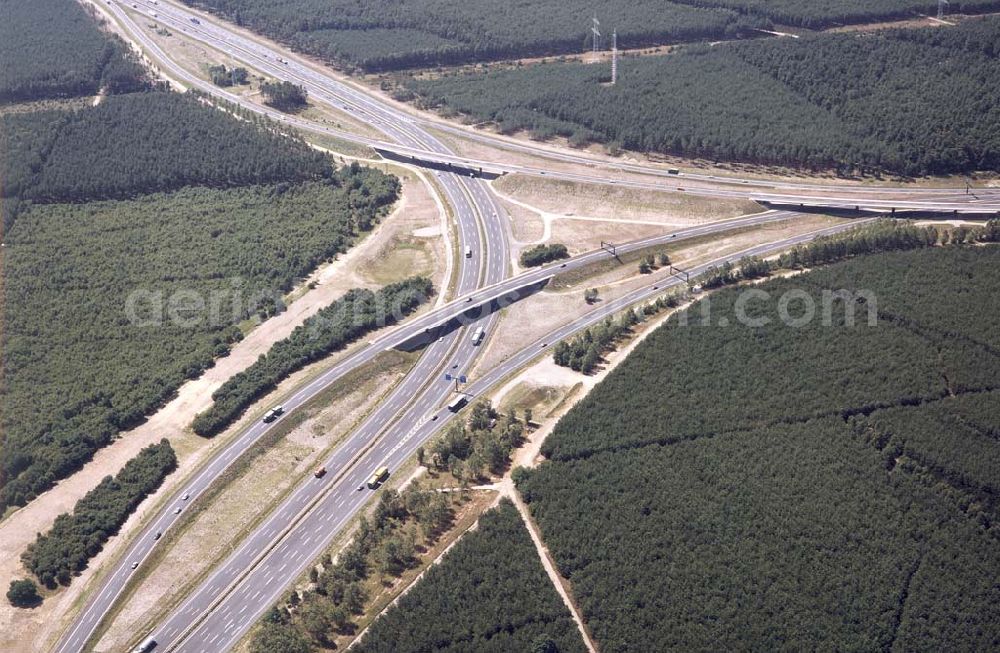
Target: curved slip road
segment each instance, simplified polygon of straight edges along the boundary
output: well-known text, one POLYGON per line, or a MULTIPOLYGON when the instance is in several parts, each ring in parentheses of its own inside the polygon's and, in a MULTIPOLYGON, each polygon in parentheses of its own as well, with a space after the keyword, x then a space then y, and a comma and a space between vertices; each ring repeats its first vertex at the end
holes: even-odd
POLYGON ((122 22, 128 22, 135 37, 161 60, 173 75, 205 92, 303 129, 326 134, 404 156, 503 173, 511 172, 591 183, 616 183, 629 187, 684 191, 697 196, 763 199, 778 203, 825 203, 841 209, 856 206, 873 210, 920 210, 967 211, 971 204, 991 213, 1000 213, 1000 190, 978 189, 973 196, 958 188, 902 187, 759 180, 693 173, 673 174, 663 167, 610 161, 587 155, 515 141, 411 114, 359 87, 312 66, 280 46, 265 44, 263 37, 250 39, 225 25, 221 20, 165 1, 154 5, 152 0, 137 0, 133 4, 145 13, 199 41, 273 77, 303 85, 311 95, 384 131, 390 128, 423 135, 424 143, 398 139, 390 143, 323 126, 258 105, 197 78, 175 64, 118 5, 119 0, 107 0, 122 22), (658 183, 611 179, 601 174, 566 173, 533 166, 506 164, 454 155, 424 128, 434 128, 506 150, 523 152, 547 159, 584 165, 591 168, 650 175, 659 179, 658 183), (876 199, 897 195, 919 199, 876 199), (833 193, 829 197, 814 193, 833 193))
MULTIPOLYGON (((310 496, 271 515, 241 548, 234 552, 211 578, 159 627, 151 633, 163 650, 190 653, 222 653, 237 644, 259 617, 285 593, 291 584, 315 561, 372 496, 368 489, 359 489, 375 467, 384 464, 396 470, 423 444, 456 416, 448 410, 427 404, 414 405, 399 423, 380 435, 373 445, 353 461, 346 451, 336 456, 346 472, 331 480, 309 478, 295 492, 310 496)), ((604 305, 530 343, 465 388, 470 395, 479 396, 539 356, 547 353, 550 345, 584 329, 636 303, 662 294, 666 289, 684 283, 677 277, 652 284, 604 305)), ((852 228, 856 224, 845 224, 755 247, 695 267, 689 272, 695 276, 715 265, 753 255, 766 256, 821 236, 852 228)), ((450 383, 437 379, 437 386, 447 395, 450 383)))
MULTIPOLYGON (((136 537, 58 645, 55 651, 70 652, 83 650, 90 637, 125 589, 134 571, 130 566, 135 562, 142 563, 156 547, 155 533, 168 530, 181 517, 173 511, 196 499, 232 464, 279 420, 271 424, 253 423, 217 454, 186 483, 136 537)), ((443 324, 462 317, 469 309, 505 297, 523 287, 543 282, 558 272, 579 268, 607 258, 608 252, 595 250, 566 261, 535 269, 487 287, 467 293, 444 305, 393 329, 347 357, 297 390, 283 402, 287 415, 300 407, 350 371, 368 363, 383 351, 399 346, 443 324)), ((397 399, 421 387, 423 381, 441 379, 441 365, 459 365, 453 371, 460 373, 467 369, 476 351, 459 331, 449 337, 462 339, 458 346, 463 359, 443 361, 454 341, 447 338, 430 346, 418 365, 374 415, 388 420, 392 409, 387 407, 395 400, 394 408, 401 409, 412 403, 397 399)), ((644 248, 746 227, 756 226, 791 219, 796 215, 788 212, 765 212, 760 214, 712 223, 619 245, 616 250, 621 254, 644 248)), ((361 440, 353 439, 335 452, 326 463, 333 478, 344 456, 361 450, 361 440)), ((424 398, 412 405, 425 415, 447 394, 448 389, 437 386, 438 397, 424 398)), ((376 432, 371 424, 365 424, 364 436, 376 432)))

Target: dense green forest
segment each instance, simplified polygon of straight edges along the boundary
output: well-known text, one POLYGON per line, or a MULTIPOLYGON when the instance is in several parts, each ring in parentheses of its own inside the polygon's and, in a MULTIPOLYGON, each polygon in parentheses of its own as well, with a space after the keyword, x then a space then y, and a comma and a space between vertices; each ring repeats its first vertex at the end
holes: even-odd
POLYGON ((0 136, 10 144, 0 171, 9 171, 14 184, 3 188, 4 195, 39 201, 82 201, 125 197, 195 185, 221 188, 275 182, 294 182, 330 177, 334 172, 328 156, 310 149, 303 141, 276 130, 274 124, 260 119, 250 122, 236 120, 201 100, 198 95, 153 92, 111 97, 95 107, 63 112, 14 113, 0 117, 0 136))
POLYGON ((609 66, 555 63, 481 73, 453 73, 436 79, 413 78, 405 82, 423 106, 446 106, 482 121, 494 121, 501 132, 529 130, 536 139, 562 134, 578 145, 592 139, 635 150, 768 164, 788 164, 852 172, 884 171, 909 175, 954 173, 975 170, 1000 170, 1000 134, 992 126, 1000 123, 1000 64, 994 43, 1000 42, 1000 17, 971 20, 953 28, 883 31, 875 35, 835 34, 793 39, 773 39, 688 48, 668 56, 625 58, 620 62, 618 84, 609 87, 609 66))
POLYGON ((176 468, 176 456, 168 441, 164 438, 159 444, 148 446, 125 464, 115 477, 108 476, 76 503, 72 514, 66 513, 59 515, 48 533, 39 535, 22 556, 24 563, 44 585, 52 588, 57 584, 68 585, 74 575, 85 568, 89 560, 99 553, 107 539, 116 533, 139 503, 158 488, 166 476, 176 468))
POLYGON ((168 397, 185 379, 197 376, 240 335, 234 325, 255 314, 280 311, 280 296, 301 276, 348 247, 360 231, 371 227, 396 194, 398 181, 382 173, 355 165, 342 168, 323 181, 227 189, 190 188, 128 200, 67 204, 34 205, 21 211, 13 227, 5 235, 5 327, 3 335, 4 382, 1 393, 5 439, 0 459, 0 506, 21 505, 83 464, 118 431, 133 426, 168 397))
POLYGON ((149 83, 144 69, 125 44, 116 37, 103 33, 81 4, 72 0, 0 0, 0 103, 16 102, 96 94, 102 88, 111 93, 127 93, 146 87, 149 83))
POLYGON ((563 653, 583 652, 585 648, 569 614, 542 568, 535 549, 515 507, 505 498, 498 507, 481 516, 477 530, 469 532, 445 556, 441 563, 430 568, 419 583, 373 624, 356 649, 362 653, 409 651, 476 652, 545 651, 563 653))
POLYGON ((365 289, 352 289, 343 296, 307 319, 287 337, 276 343, 250 367, 227 380, 212 396, 214 403, 209 409, 196 417, 193 424, 194 431, 202 436, 216 435, 238 418, 244 410, 260 397, 276 388, 280 382, 296 371, 361 338, 375 329, 392 324, 411 313, 431 296, 433 289, 430 279, 413 277, 404 281, 388 285, 375 292, 365 289))
POLYGON ((670 320, 638 346, 625 362, 560 421, 542 449, 550 461, 518 477, 522 490, 603 651, 724 649, 985 650, 1000 642, 1000 597, 994 571, 1000 564, 996 497, 1000 423, 996 390, 1000 385, 1000 329, 993 314, 1000 285, 1000 248, 951 246, 862 256, 796 277, 766 281, 748 303, 745 289, 720 290, 670 320), (801 316, 810 297, 817 313, 808 324, 780 321, 780 305, 794 296, 786 308, 792 318, 801 316), (823 301, 842 288, 854 294, 830 301, 829 319, 823 301), (747 325, 741 316, 768 322, 747 325))
MULTIPOLYGON (((457 3, 446 0, 416 0, 404 3, 397 0, 377 0, 361 3, 351 0, 289 0, 278 4, 269 0, 185 0, 189 4, 206 8, 309 53, 333 61, 369 71, 388 70, 583 51, 591 47, 590 30, 594 6, 587 2, 543 0, 511 6, 480 0, 457 3)), ((637 0, 603 7, 596 13, 609 35, 612 27, 616 28, 621 42, 628 42, 631 47, 697 39, 735 37, 770 24, 765 19, 724 9, 692 7, 661 0, 637 0)))
MULTIPOLYGON (((816 29, 846 24, 902 19, 931 15, 936 15, 938 7, 937 0, 825 0, 821 2, 812 2, 801 0, 673 0, 679 3, 696 7, 732 9, 746 15, 764 17, 777 23, 816 29)), ((976 13, 1000 9, 1000 3, 996 0, 951 0, 947 8, 948 14, 963 13, 976 13)))

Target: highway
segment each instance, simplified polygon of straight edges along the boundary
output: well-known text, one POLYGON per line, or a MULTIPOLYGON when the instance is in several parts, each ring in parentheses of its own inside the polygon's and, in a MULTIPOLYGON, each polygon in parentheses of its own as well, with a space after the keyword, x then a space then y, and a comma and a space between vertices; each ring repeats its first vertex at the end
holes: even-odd
MULTIPOLYGON (((163 533, 178 520, 185 507, 198 498, 219 474, 225 470, 271 427, 258 423, 251 426, 208 462, 184 488, 173 497, 131 546, 126 554, 113 569, 55 650, 68 652, 82 650, 97 627, 125 589, 135 564, 141 564, 154 549, 158 533, 163 533)), ((470 250, 470 256, 461 258, 454 290, 464 296, 485 284, 493 285, 501 282, 508 272, 507 225, 485 182, 442 172, 436 179, 455 215, 459 251, 470 250)), ((443 392, 424 387, 425 380, 437 376, 448 366, 463 370, 470 365, 477 352, 463 336, 464 330, 457 330, 430 344, 408 375, 353 436, 356 442, 364 442, 400 416, 399 411, 412 403, 424 406, 443 398, 443 392)), ((365 120, 395 142, 428 151, 447 154, 447 149, 437 139, 405 120, 397 112, 361 98, 365 120)), ((416 332, 396 331, 399 340, 389 338, 375 346, 365 348, 346 359, 285 402, 286 412, 292 412, 345 373, 369 362, 380 352, 399 344, 416 332)), ((108 9, 138 37, 144 36, 142 29, 133 23, 121 5, 108 2, 108 9)), ((332 103, 343 100, 330 93, 316 93, 332 103)), ((143 47, 156 47, 151 41, 143 40, 143 47)), ((329 463, 332 467, 342 463, 335 459, 329 463)), ((169 7, 159 6, 159 10, 169 13, 169 7)), ((418 325, 410 330, 426 328, 418 325)))
MULTIPOLYGON (((159 650, 224 651, 232 646, 370 498, 370 492, 356 489, 377 465, 386 464, 396 470, 417 448, 453 417, 440 407, 451 387, 442 377, 446 370, 460 373, 471 367, 477 353, 465 329, 457 329, 430 343, 413 369, 370 415, 323 463, 331 471, 325 479, 305 479, 171 615, 153 631, 159 650)), ((473 255, 461 258, 455 282, 455 299, 395 328, 349 355, 284 401, 287 415, 350 371, 368 363, 381 352, 403 344, 452 320, 472 321, 468 311, 545 280, 561 270, 582 267, 609 255, 601 249, 509 279, 509 222, 484 180, 443 172, 435 177, 455 214, 460 252, 470 246, 473 255)), ((194 14, 167 3, 136 2, 137 6, 159 13, 158 20, 199 39, 272 76, 307 85, 311 97, 348 111, 384 133, 390 141, 366 139, 294 118, 283 118, 286 123, 414 156, 472 166, 491 164, 455 156, 426 129, 427 123, 352 86, 227 30, 215 21, 190 22, 194 14)), ((155 549, 156 535, 170 528, 215 479, 275 424, 253 423, 201 468, 136 538, 54 650, 81 651, 126 587, 135 563, 141 564, 155 549)), ((662 292, 665 284, 658 290, 646 288, 606 304, 528 346, 467 388, 476 395, 545 351, 546 346, 633 303, 662 292)), ((967 210, 972 204, 953 189, 919 190, 920 199, 900 201, 871 198, 871 187, 845 191, 836 201, 885 209, 894 208, 967 210)), ((196 78, 174 64, 114 0, 107 7, 179 80, 276 119, 284 117, 196 78)), ((789 219, 793 213, 773 211, 669 233, 618 247, 619 253, 741 227, 789 219)), ((757 197, 789 202, 831 201, 823 196, 753 193, 728 181, 691 180, 703 184, 689 191, 711 197, 757 197)), ((504 171, 608 183, 607 177, 555 173, 539 168, 509 166, 504 171)), ((615 181, 624 185, 688 191, 686 178, 661 182, 615 181)), ((734 255, 774 252, 832 230, 825 230, 734 255)), ((491 313, 480 320, 490 334, 498 316, 491 313)), ((992 196, 974 206, 993 209, 992 196)))
MULTIPOLYGON (((285 414, 293 412, 349 372, 370 362, 382 352, 402 345, 454 320, 470 324, 480 319, 478 308, 496 300, 513 302, 519 289, 544 282, 558 272, 573 270, 609 257, 605 250, 595 250, 566 261, 538 268, 466 294, 392 329, 351 354, 284 400, 285 414)), ((101 590, 93 596, 55 651, 80 651, 124 590, 133 573, 132 563, 142 563, 156 548, 155 533, 164 533, 182 516, 174 511, 195 501, 222 473, 269 430, 280 424, 280 420, 269 424, 255 422, 217 453, 182 489, 177 491, 160 512, 135 539, 102 584, 101 590)), ((437 398, 420 390, 425 380, 438 381, 442 378, 443 359, 454 344, 466 357, 448 357, 448 370, 460 373, 467 369, 476 351, 459 330, 440 341, 433 342, 415 368, 370 418, 323 463, 330 470, 338 470, 345 459, 350 460, 361 452, 374 433, 379 433, 378 421, 385 425, 392 423, 392 411, 408 407, 410 424, 430 415, 449 391, 450 385, 433 384, 426 390, 437 393, 437 398), (408 396, 419 397, 416 401, 405 401, 408 396), (433 361, 442 362, 436 370, 433 361)), ((760 214, 712 223, 618 245, 616 249, 619 255, 640 249, 727 231, 791 219, 796 215, 788 212, 765 212, 760 214)), ((304 506, 308 497, 304 493, 296 499, 304 506)), ((485 319, 488 330, 496 315, 485 319)), ((336 478, 338 472, 332 471, 329 478, 336 478)))
POLYGON ((433 144, 416 143, 411 139, 397 139, 387 142, 328 127, 265 107, 199 79, 173 62, 140 26, 131 21, 116 0, 107 0, 120 20, 133 25, 132 34, 167 67, 169 74, 190 86, 301 129, 325 134, 418 161, 442 163, 499 174, 516 173, 589 183, 616 183, 626 187, 683 192, 702 197, 763 200, 787 205, 827 206, 840 209, 897 210, 972 213, 980 217, 1000 214, 1000 189, 979 189, 976 196, 966 195, 963 189, 908 186, 893 187, 856 184, 821 184, 813 182, 777 181, 688 173, 676 175, 661 166, 627 163, 531 144, 415 116, 357 86, 309 64, 282 48, 265 46, 263 38, 248 39, 216 19, 170 3, 141 0, 132 3, 147 14, 157 13, 156 20, 271 76, 303 85, 311 96, 380 129, 391 127, 408 132, 419 131, 433 144), (474 159, 453 154, 426 130, 432 128, 510 151, 518 151, 554 161, 584 165, 596 171, 592 174, 566 172, 542 167, 474 159), (650 175, 656 180, 647 182, 610 177, 608 171, 650 175))
MULTIPOLYGON (((309 478, 295 491, 295 499, 270 516, 199 588, 152 636, 167 651, 212 653, 225 651, 234 646, 265 611, 287 592, 290 584, 310 566, 370 499, 370 492, 362 486, 372 470, 383 464, 397 470, 423 444, 456 416, 448 410, 428 405, 415 405, 399 423, 381 435, 367 451, 357 452, 358 443, 346 444, 333 458, 346 473, 331 480, 309 478), (361 456, 352 465, 351 455, 361 456)), ((601 306, 534 341, 464 389, 472 398, 480 395, 539 356, 546 354, 549 346, 636 303, 659 295, 684 281, 679 278, 661 280, 601 306)), ((769 255, 821 235, 832 234, 855 225, 838 226, 756 247, 706 263, 689 271, 695 276, 714 265, 752 255, 769 255)), ((437 387, 446 390, 451 384, 438 378, 437 387)))

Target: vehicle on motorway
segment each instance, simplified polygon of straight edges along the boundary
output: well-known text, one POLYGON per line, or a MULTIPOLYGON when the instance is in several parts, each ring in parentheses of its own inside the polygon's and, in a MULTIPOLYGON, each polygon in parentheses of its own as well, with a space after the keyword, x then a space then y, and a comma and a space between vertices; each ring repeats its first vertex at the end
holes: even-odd
POLYGON ((322 478, 327 472, 326 468, 325 467, 321 467, 317 469, 316 469, 313 475, 317 478, 322 478))
POLYGON ((466 246, 465 251, 465 257, 467 258, 471 258, 472 254, 472 250, 471 246, 466 246))
POLYGON ((180 514, 182 510, 182 508, 180 507, 178 507, 174 510, 174 514, 180 514))
POLYGON ((464 395, 459 395, 453 399, 448 403, 447 408, 449 411, 454 413, 461 409, 467 402, 467 397, 464 395))
POLYGON ((667 170, 668 174, 675 175, 679 175, 680 173, 679 169, 675 168, 670 168, 667 170))
POLYGON ((132 649, 131 653, 147 653, 152 650, 156 647, 157 643, 152 637, 149 637, 144 640, 138 645, 132 649))
POLYGON ((382 466, 375 471, 367 482, 367 487, 373 490, 378 488, 389 476, 389 470, 387 466, 382 466))
POLYGON ((197 24, 200 25, 200 20, 194 17, 193 16, 190 20, 193 24, 197 24))
POLYGON ((135 569, 139 566, 139 562, 138 561, 131 563, 131 569, 135 569))
POLYGON ((357 491, 361 491, 365 489, 366 485, 367 484, 363 483, 356 487, 356 489, 357 491))
POLYGON ((477 327, 473 334, 471 339, 474 347, 480 345, 483 340, 485 335, 485 331, 483 327, 477 327))
POLYGON ((187 501, 189 498, 189 493, 185 493, 182 497, 183 502, 184 501, 187 501))
POLYGON ((159 531, 154 535, 154 540, 159 540, 161 537, 163 532, 159 531))
POLYGON ((263 422, 268 423, 272 422, 285 412, 284 411, 283 406, 279 405, 266 412, 263 418, 263 422))

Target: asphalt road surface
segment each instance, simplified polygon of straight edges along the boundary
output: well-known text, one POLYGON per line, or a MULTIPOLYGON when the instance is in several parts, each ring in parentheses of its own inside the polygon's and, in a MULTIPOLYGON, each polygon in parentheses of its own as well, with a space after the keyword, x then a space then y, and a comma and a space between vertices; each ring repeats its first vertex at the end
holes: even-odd
MULTIPOLYGON (((279 424, 280 420, 269 424, 255 422, 212 458, 182 489, 178 491, 143 531, 134 540, 58 646, 57 651, 80 651, 124 590, 133 573, 132 563, 141 563, 154 551, 157 541, 154 535, 166 532, 182 515, 175 513, 176 507, 184 508, 199 497, 218 477, 270 429, 279 424)), ((474 309, 498 299, 504 301, 520 288, 543 282, 558 272, 579 268, 611 256, 606 250, 595 250, 568 260, 522 273, 516 277, 467 293, 444 305, 405 323, 351 354, 300 389, 283 402, 286 417, 349 372, 372 361, 381 352, 401 345, 455 319, 471 322, 476 319, 474 309), (472 310, 474 317, 465 317, 472 310)), ((335 478, 344 456, 361 452, 366 437, 378 432, 376 420, 382 419, 389 425, 393 409, 407 409, 426 416, 446 397, 451 387, 439 383, 431 386, 414 401, 400 400, 421 388, 425 381, 442 381, 442 367, 459 374, 467 368, 477 349, 462 335, 468 330, 461 330, 440 342, 433 342, 414 369, 355 435, 323 464, 331 471, 328 479, 335 478), (447 354, 454 345, 459 351, 457 356, 447 354), (426 392, 437 392, 436 398, 426 392), (443 363, 435 368, 434 361, 443 363)), ((795 214, 787 212, 765 212, 760 214, 702 225, 616 246, 619 255, 635 250, 740 228, 793 219, 795 214)))
POLYGON ((117 0, 111 0, 110 7, 121 22, 131 25, 134 36, 167 67, 167 72, 186 84, 294 126, 426 161, 443 162, 501 173, 518 173, 584 182, 615 183, 631 187, 681 191, 697 196, 763 199, 778 203, 878 210, 934 210, 952 212, 1000 213, 1000 190, 982 189, 967 195, 963 189, 847 184, 826 185, 816 183, 752 179, 691 173, 675 175, 662 166, 622 163, 527 143, 420 118, 304 62, 289 52, 265 45, 263 38, 248 39, 213 17, 168 3, 153 4, 151 0, 136 0, 137 8, 147 14, 157 13, 157 20, 275 78, 294 82, 308 89, 310 96, 345 111, 387 133, 391 129, 423 134, 423 144, 412 138, 386 142, 323 126, 258 105, 195 77, 177 65, 148 37, 148 31, 132 22, 117 0), (595 169, 595 174, 567 173, 540 167, 460 157, 452 153, 423 128, 432 127, 509 151, 520 151, 551 160, 585 165, 595 169), (638 173, 657 177, 659 181, 647 183, 609 178, 609 171, 638 173), (828 197, 816 193, 833 193, 828 197))
MULTIPOLYGON (((331 472, 323 479, 306 479, 154 633, 159 650, 222 651, 232 646, 370 498, 370 492, 356 488, 381 463, 396 468, 453 416, 440 407, 452 388, 442 379, 445 369, 459 373, 469 368, 478 350, 469 340, 467 330, 459 329, 430 344, 412 371, 324 463, 331 472)), ((388 142, 365 139, 278 114, 195 78, 173 63, 115 1, 108 7, 168 69, 168 73, 202 90, 298 126, 324 131, 435 160, 489 166, 489 162, 461 159, 425 130, 427 123, 330 76, 243 37, 213 21, 191 22, 192 13, 168 4, 136 3, 159 14, 157 20, 203 41, 272 76, 306 85, 311 97, 348 111, 387 135, 388 142)), ((290 413, 352 369, 370 362, 376 355, 464 313, 467 309, 548 277, 562 269, 583 266, 609 254, 599 250, 507 280, 509 223, 483 180, 443 172, 435 176, 456 216, 460 248, 471 247, 473 256, 462 259, 456 286, 458 298, 399 327, 349 356, 296 393, 284 405, 290 413)), ((155 534, 169 528, 187 505, 273 425, 255 423, 238 436, 193 477, 131 545, 56 650, 80 651, 130 579, 133 563, 140 563, 155 549, 155 534)), ((992 209, 993 195, 982 194, 973 200, 954 189, 884 189, 835 187, 842 197, 752 191, 763 183, 728 179, 688 175, 655 182, 614 182, 641 188, 672 189, 715 197, 765 197, 774 201, 844 202, 846 206, 964 209, 972 205, 992 209), (877 193, 912 193, 918 200, 878 199, 877 193)), ((475 395, 534 358, 556 341, 666 287, 662 281, 659 290, 644 289, 605 305, 528 346, 467 388, 475 395)), ((683 230, 620 247, 619 252, 744 226, 791 218, 792 213, 770 212, 755 216, 683 230)), ((506 171, 607 183, 608 177, 558 174, 538 168, 505 165, 506 171)), ((509 149, 527 148, 534 154, 580 162, 578 155, 544 152, 527 145, 503 144, 509 149)), ((667 172, 642 166, 586 162, 595 165, 666 176, 667 172)), ((761 252, 777 251, 814 236, 818 233, 756 248, 761 252)), ((780 188, 812 193, 832 190, 819 185, 781 184, 780 188)), ((482 318, 488 334, 497 318, 493 315, 482 318)))
MULTIPOLYGON (((327 468, 345 470, 341 475, 323 479, 308 478, 296 489, 293 498, 272 514, 152 635, 166 651, 213 653, 227 651, 239 641, 254 623, 324 551, 335 537, 366 504, 372 493, 363 485, 373 470, 382 465, 398 470, 416 450, 457 416, 446 409, 426 404, 414 405, 405 417, 368 446, 353 437, 335 453, 327 468)), ((671 287, 685 283, 679 278, 658 281, 599 307, 531 343, 464 389, 473 399, 536 358, 547 353, 549 346, 642 300, 658 296, 671 287)), ((836 233, 854 225, 840 225, 804 235, 757 246, 689 270, 694 276, 715 265, 753 255, 766 256, 819 236, 836 233)), ((437 384, 447 392, 448 383, 438 379, 437 384)))

